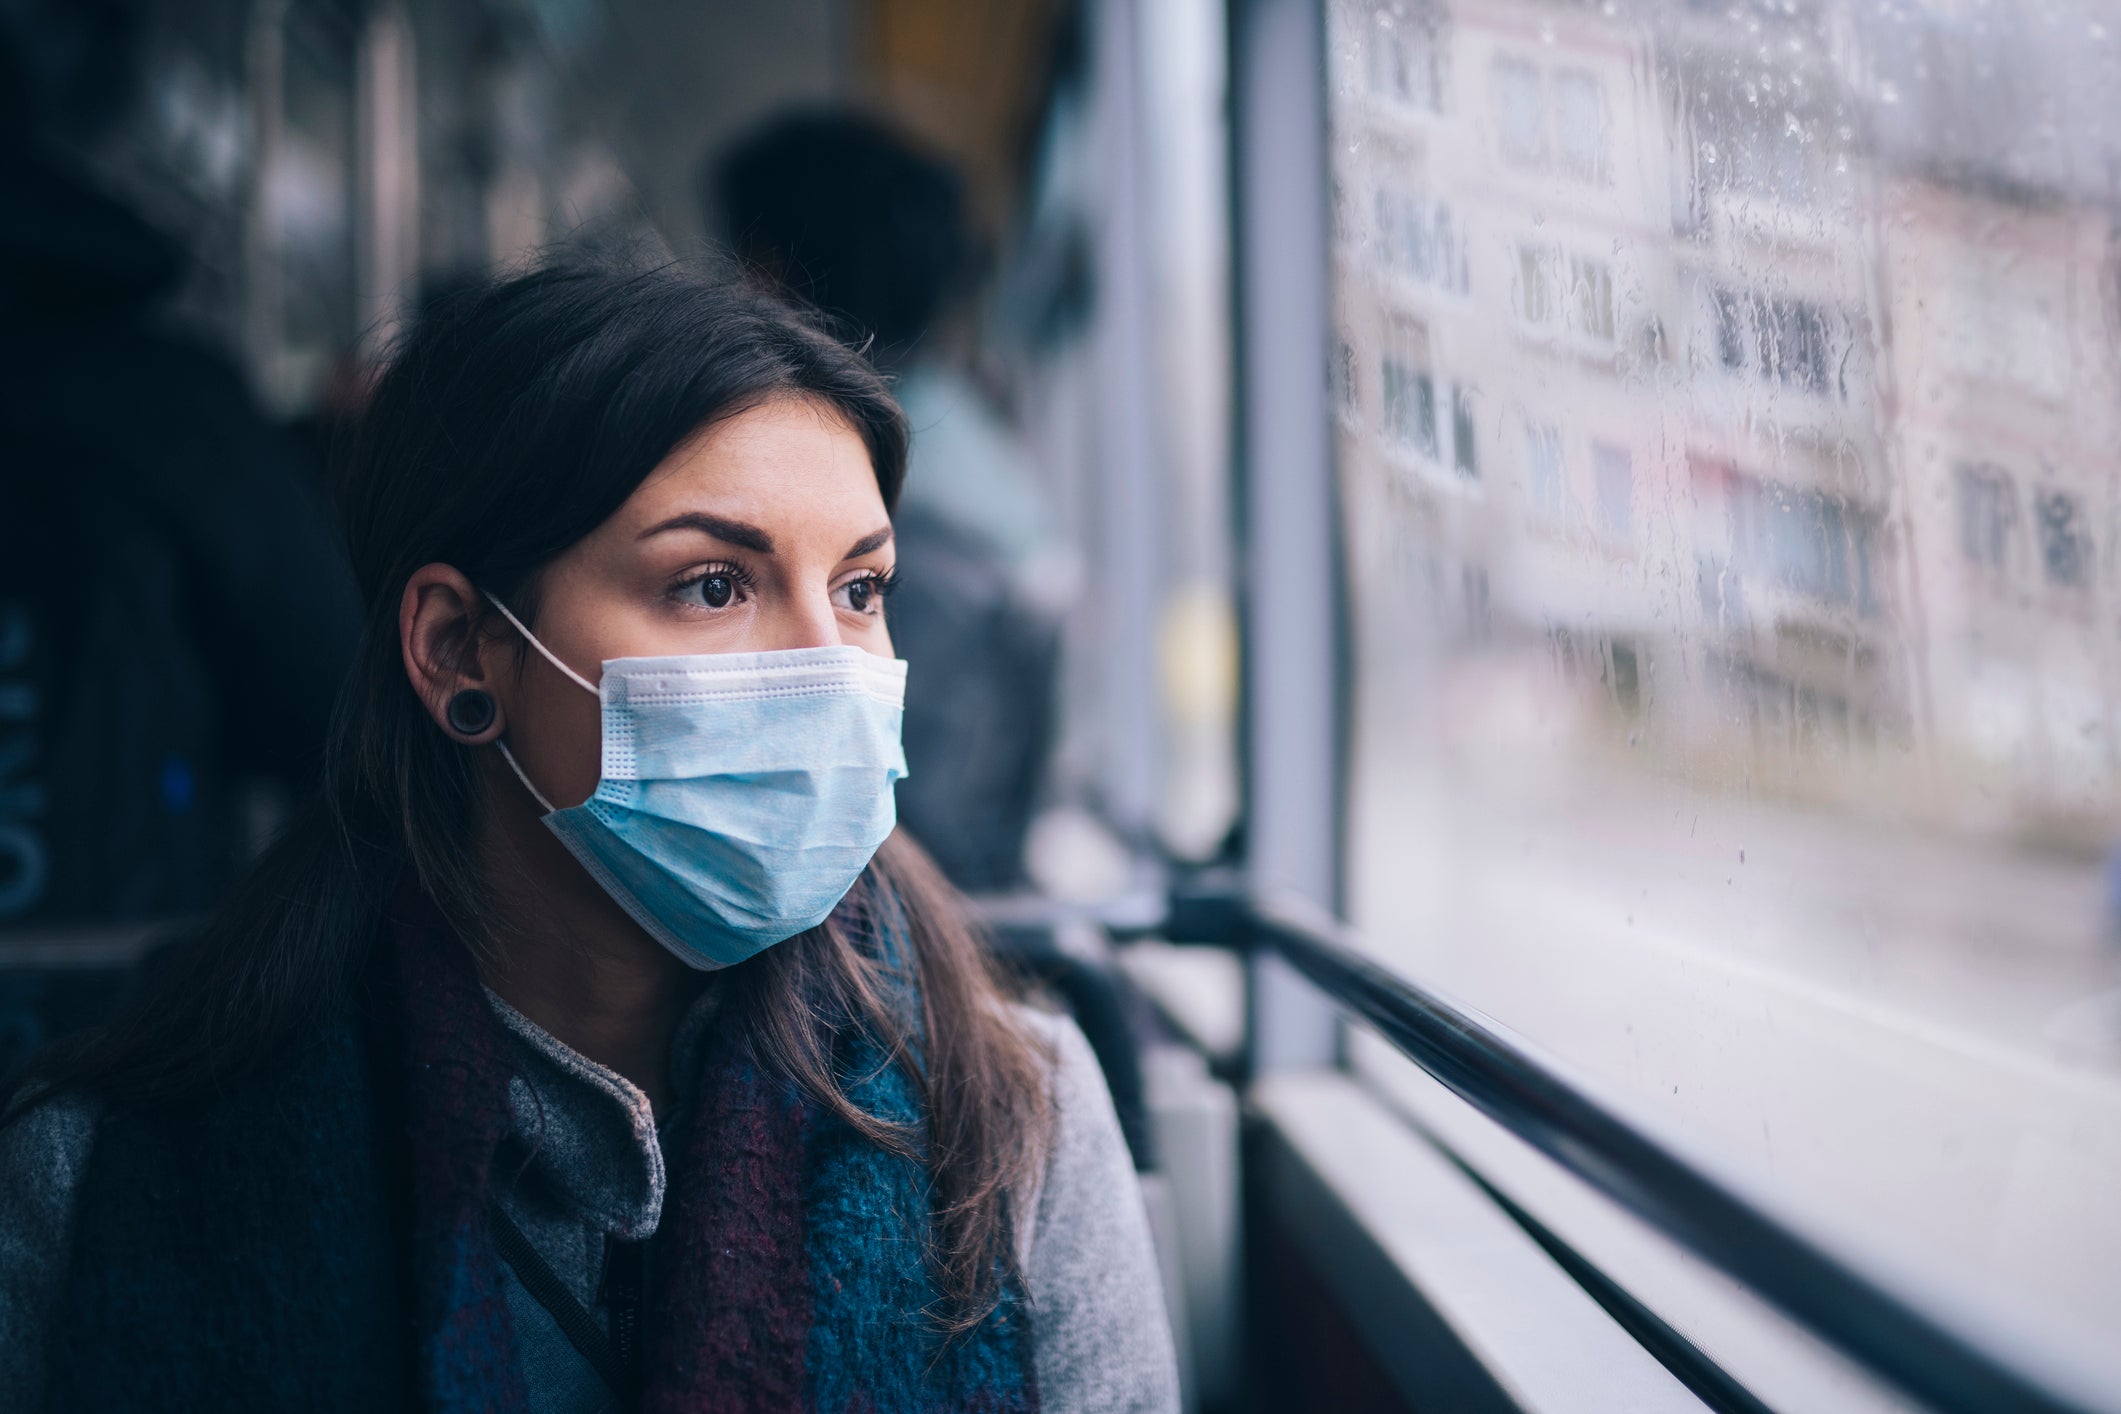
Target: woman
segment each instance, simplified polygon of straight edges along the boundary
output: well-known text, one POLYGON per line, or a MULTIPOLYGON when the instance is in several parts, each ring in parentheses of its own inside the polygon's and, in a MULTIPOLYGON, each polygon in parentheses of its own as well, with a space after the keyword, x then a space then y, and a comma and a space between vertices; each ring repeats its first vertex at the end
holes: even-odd
POLYGON ((367 612, 363 653, 336 717, 320 792, 198 942, 175 953, 112 1026, 33 1069, 0 1136, 0 1389, 52 1409, 1175 1409, 1173 1358, 1137 1189, 1096 1065, 1072 1025, 1004 1002, 934 869, 891 826, 903 682, 882 609, 895 577, 890 519, 906 459, 905 423, 871 367, 792 310, 740 286, 674 273, 553 268, 456 300, 418 330, 380 384, 348 477, 347 530, 367 612))

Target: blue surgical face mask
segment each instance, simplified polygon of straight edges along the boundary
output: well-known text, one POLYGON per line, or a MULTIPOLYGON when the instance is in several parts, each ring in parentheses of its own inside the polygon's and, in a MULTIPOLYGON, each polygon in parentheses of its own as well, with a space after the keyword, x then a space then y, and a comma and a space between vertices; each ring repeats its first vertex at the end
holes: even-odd
POLYGON ((596 792, 580 806, 555 810, 500 742, 504 757, 546 813, 543 821, 598 882, 643 928, 689 966, 704 970, 730 966, 826 920, 895 826, 894 783, 908 774, 900 740, 906 663, 843 646, 749 653, 614 659, 603 663, 601 685, 589 683, 544 647, 498 599, 495 606, 549 662, 601 701, 601 777, 596 792))

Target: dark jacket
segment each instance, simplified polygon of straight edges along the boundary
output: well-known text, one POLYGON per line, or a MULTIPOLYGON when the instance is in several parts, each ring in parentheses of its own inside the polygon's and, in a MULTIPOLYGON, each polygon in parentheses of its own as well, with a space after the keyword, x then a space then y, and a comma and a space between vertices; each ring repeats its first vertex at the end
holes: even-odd
POLYGON ((359 628, 356 594, 314 471, 264 417, 226 357, 164 324, 156 312, 184 266, 169 241, 44 153, 19 145, 0 149, 0 922, 101 922, 189 913, 204 908, 239 863, 245 825, 233 783, 249 773, 298 778, 318 748, 359 628))
POLYGON ((958 887, 975 893, 1005 891, 1022 885, 1025 838, 1037 804, 1053 739, 1059 643, 1057 624, 1016 602, 1002 558, 966 533, 923 508, 903 505, 894 521, 900 560, 908 569, 888 612, 895 648, 910 665, 903 731, 910 776, 896 788, 900 818, 958 887))

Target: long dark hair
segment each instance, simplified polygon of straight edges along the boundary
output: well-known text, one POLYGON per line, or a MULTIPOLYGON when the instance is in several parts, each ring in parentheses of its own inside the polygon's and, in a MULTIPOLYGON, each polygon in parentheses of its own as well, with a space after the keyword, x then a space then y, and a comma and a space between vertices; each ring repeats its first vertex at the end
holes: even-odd
MULTIPOLYGON (((704 427, 779 397, 808 398, 840 414, 865 441, 886 506, 894 510, 907 459, 906 423, 877 371, 803 312, 743 282, 681 269, 556 264, 453 296, 423 318, 380 381, 342 467, 346 536, 366 609, 363 643, 332 723, 319 788, 195 942, 180 948, 113 1022, 46 1057, 24 1076, 16 1101, 68 1088, 124 1102, 193 1094, 265 1062, 345 1002, 365 966, 390 895, 409 869, 475 947, 492 937, 493 908, 471 850, 484 800, 476 756, 437 729, 403 673, 396 612, 409 574, 430 561, 450 563, 535 623, 539 570, 609 517, 671 452, 704 427)), ((923 1015, 898 1016, 842 916, 725 973, 730 1024, 743 1025, 758 1056, 873 1141, 927 1164, 935 1202, 929 1249, 952 1329, 965 1329, 990 1309, 1009 1257, 1010 1196, 1027 1192, 1049 1122, 1041 1056, 998 1001, 996 980, 949 887, 912 842, 896 836, 879 853, 843 913, 891 893, 904 906, 923 1015), (831 1017, 866 1024, 913 1075, 926 1101, 927 1132, 911 1135, 852 1104, 834 1067, 831 1017)))

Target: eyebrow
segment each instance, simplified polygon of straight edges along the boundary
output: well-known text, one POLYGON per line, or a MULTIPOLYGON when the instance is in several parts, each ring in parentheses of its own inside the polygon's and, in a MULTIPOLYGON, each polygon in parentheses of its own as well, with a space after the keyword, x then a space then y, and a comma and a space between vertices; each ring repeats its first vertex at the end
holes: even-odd
MULTIPOLYGON (((639 538, 644 539, 672 530, 692 530, 704 533, 762 554, 774 553, 773 538, 764 530, 744 522, 702 512, 687 512, 662 521, 642 532, 639 538)), ((873 552, 894 539, 894 528, 888 524, 856 541, 842 559, 851 560, 873 552)))
POLYGON ((893 526, 887 525, 861 538, 843 555, 843 560, 851 560, 870 553, 891 542, 894 536, 893 526))
POLYGON ((762 554, 772 554, 774 549, 772 537, 765 531, 747 523, 701 512, 690 512, 669 518, 643 531, 639 538, 645 539, 668 531, 686 529, 702 532, 762 554))

